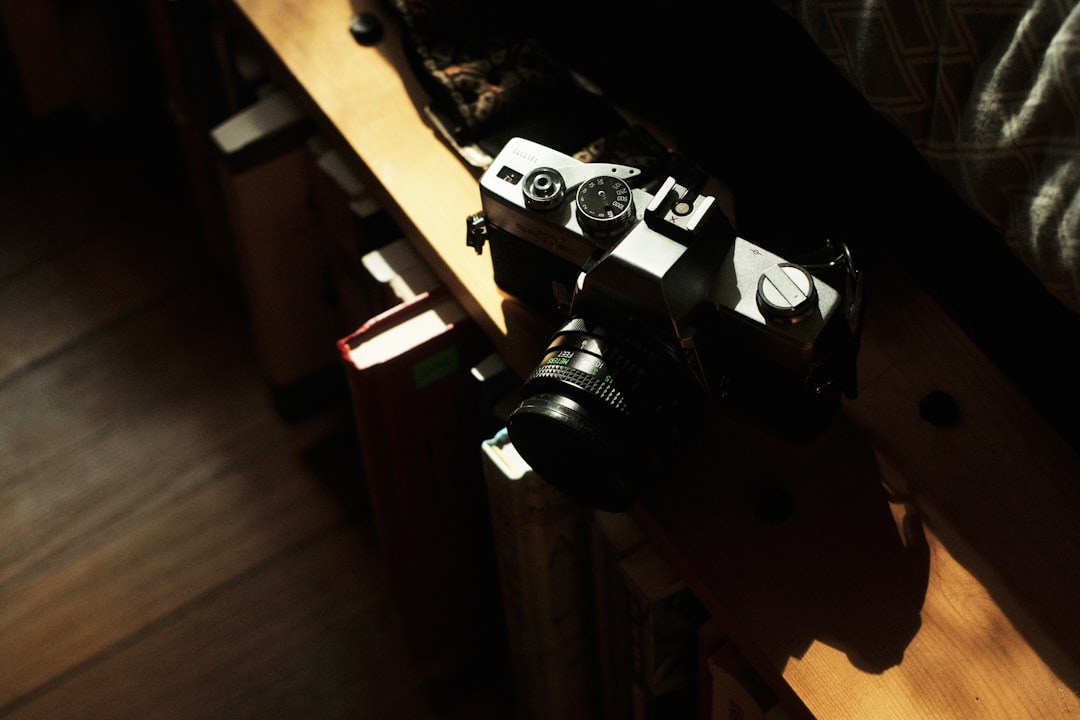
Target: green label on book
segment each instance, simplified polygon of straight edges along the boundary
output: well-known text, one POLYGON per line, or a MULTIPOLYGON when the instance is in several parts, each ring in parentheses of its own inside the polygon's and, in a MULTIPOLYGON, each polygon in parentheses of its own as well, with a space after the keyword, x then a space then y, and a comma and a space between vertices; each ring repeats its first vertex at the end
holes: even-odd
POLYGON ((417 389, 421 389, 451 374, 459 369, 460 365, 457 346, 451 346, 420 361, 413 366, 414 381, 417 389))

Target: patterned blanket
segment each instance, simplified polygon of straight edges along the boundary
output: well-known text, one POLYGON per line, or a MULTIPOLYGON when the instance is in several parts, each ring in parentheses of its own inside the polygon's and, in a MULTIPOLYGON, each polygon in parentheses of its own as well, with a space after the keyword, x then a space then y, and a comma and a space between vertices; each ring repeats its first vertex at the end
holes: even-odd
POLYGON ((1010 247, 1040 279, 1043 285, 1066 305, 1080 313, 1080 5, 1074 0, 776 0, 807 32, 872 106, 910 138, 929 164, 949 182, 958 195, 999 229, 1010 247))

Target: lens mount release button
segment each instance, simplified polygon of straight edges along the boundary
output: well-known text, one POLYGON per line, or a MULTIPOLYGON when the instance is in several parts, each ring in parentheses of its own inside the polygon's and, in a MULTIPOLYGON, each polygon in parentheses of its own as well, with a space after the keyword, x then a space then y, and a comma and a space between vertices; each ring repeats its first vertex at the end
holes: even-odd
POLYGON ((804 267, 790 263, 779 263, 769 268, 760 276, 757 291, 757 303, 765 319, 784 320, 795 323, 806 316, 812 308, 816 307, 816 289, 812 276, 804 267))

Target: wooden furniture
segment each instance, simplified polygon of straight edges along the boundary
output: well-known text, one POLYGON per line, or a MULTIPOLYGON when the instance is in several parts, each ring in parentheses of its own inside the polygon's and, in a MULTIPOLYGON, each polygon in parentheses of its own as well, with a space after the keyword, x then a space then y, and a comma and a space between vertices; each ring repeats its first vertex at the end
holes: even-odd
MULTIPOLYGON (((864 258, 873 291, 859 363, 860 394, 816 443, 791 446, 726 417, 718 418, 699 448, 634 511, 714 615, 723 621, 755 666, 778 691, 791 713, 828 718, 1062 717, 1080 712, 1080 528, 1080 460, 952 321, 886 257, 864 258), (961 412, 958 423, 940 428, 919 417, 919 401, 937 389, 954 396, 961 412), (771 520, 759 503, 778 496, 791 511, 785 520, 771 520)), ((347 27, 358 3, 234 0, 234 8, 262 41, 300 100, 370 182, 407 235, 516 370, 526 374, 538 359, 547 331, 498 292, 489 261, 465 245, 465 217, 480 208, 477 178, 440 140, 422 117, 423 94, 407 68, 392 22, 382 43, 366 48, 353 41, 347 27)))

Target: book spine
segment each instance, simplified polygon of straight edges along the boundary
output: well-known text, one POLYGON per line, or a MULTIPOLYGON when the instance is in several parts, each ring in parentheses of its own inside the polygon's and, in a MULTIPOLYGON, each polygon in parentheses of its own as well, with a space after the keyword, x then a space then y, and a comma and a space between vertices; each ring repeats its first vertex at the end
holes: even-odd
POLYGON ((367 342, 449 303, 444 292, 426 295, 375 316, 339 344, 348 379, 376 542, 412 655, 434 673, 443 674, 482 663, 489 654, 493 629, 499 631, 496 577, 485 488, 475 448, 480 436, 474 434, 472 385, 468 378, 468 366, 490 350, 478 327, 467 318, 448 324, 428 339, 407 341, 392 357, 367 366, 355 364, 352 353, 367 342))
POLYGON ((387 301, 384 284, 374 280, 363 263, 363 256, 404 236, 386 211, 379 205, 372 192, 347 164, 343 156, 331 149, 321 136, 316 135, 308 142, 318 170, 314 174, 314 198, 324 229, 329 278, 334 300, 338 306, 344 332, 350 332, 372 316, 397 303, 387 301))
POLYGON ((631 696, 633 692, 633 665, 631 655, 628 593, 619 573, 619 563, 629 554, 647 542, 647 537, 628 514, 594 511, 590 517, 591 564, 601 711, 600 717, 604 720, 625 720, 631 716, 631 696))
POLYGON ((699 627, 697 647, 697 697, 698 711, 695 717, 699 720, 712 720, 714 716, 713 711, 713 683, 710 665, 710 658, 722 647, 731 642, 727 632, 715 618, 709 618, 699 627))
POLYGON ((504 430, 482 445, 492 527, 518 716, 530 720, 584 720, 595 717, 595 677, 591 595, 589 581, 588 537, 588 512, 582 505, 555 489, 515 457, 504 430))
POLYGON ((629 633, 633 666, 634 691, 632 697, 634 717, 643 720, 662 717, 693 717, 696 711, 697 693, 697 628, 708 618, 703 608, 675 570, 666 561, 651 541, 633 551, 619 563, 619 570, 628 594, 629 633))
POLYGON ((743 720, 783 720, 788 716, 774 694, 762 679, 758 676, 733 643, 727 642, 721 644, 708 658, 708 672, 711 694, 711 720, 729 720, 734 717, 743 720))

